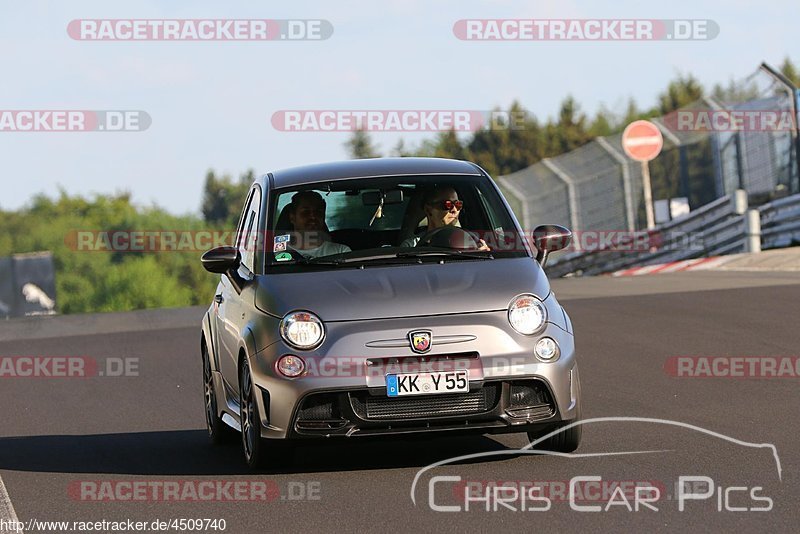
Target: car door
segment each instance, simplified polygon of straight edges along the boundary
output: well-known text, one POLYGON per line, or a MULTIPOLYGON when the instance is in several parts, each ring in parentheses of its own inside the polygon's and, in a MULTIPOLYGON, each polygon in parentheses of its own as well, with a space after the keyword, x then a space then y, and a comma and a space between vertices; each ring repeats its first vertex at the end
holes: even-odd
POLYGON ((219 346, 219 365, 229 394, 233 394, 235 399, 238 392, 238 359, 241 335, 246 319, 246 310, 252 308, 254 302, 245 302, 253 299, 252 284, 247 283, 254 277, 255 239, 259 222, 261 197, 260 188, 254 186, 245 205, 236 236, 236 245, 239 250, 241 261, 238 271, 235 275, 223 274, 215 300, 217 304, 217 319, 219 346))

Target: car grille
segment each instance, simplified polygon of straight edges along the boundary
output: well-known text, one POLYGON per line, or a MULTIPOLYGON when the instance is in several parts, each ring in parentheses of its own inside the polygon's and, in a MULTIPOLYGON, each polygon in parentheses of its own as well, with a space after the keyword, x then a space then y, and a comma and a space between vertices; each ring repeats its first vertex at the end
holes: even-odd
POLYGON ((450 416, 471 415, 489 411, 494 408, 499 398, 500 388, 497 384, 488 384, 482 388, 467 393, 459 394, 391 398, 380 396, 373 396, 363 393, 354 393, 350 395, 351 405, 355 413, 364 420, 400 420, 450 416))
POLYGON ((326 420, 334 418, 335 395, 326 394, 319 394, 310 397, 305 400, 298 414, 298 419, 303 420, 326 420))

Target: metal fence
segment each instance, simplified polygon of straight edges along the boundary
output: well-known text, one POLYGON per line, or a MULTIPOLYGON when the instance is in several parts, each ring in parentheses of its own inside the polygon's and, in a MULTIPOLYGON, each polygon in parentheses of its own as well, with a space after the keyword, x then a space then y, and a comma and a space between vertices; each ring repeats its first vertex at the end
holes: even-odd
MULTIPOLYGON (((686 197, 692 211, 738 190, 745 190, 755 205, 800 191, 797 160, 797 128, 771 131, 728 131, 672 128, 674 117, 652 118, 664 136, 664 147, 660 155, 650 163, 654 200, 686 197)), ((576 231, 640 230, 646 228, 640 165, 625 156, 621 144, 621 134, 598 138, 571 152, 541 161, 530 167, 499 178, 498 183, 508 195, 526 230, 545 223, 562 224, 576 231)), ((708 112, 715 110, 738 111, 772 111, 789 113, 797 125, 796 104, 799 92, 767 66, 763 66, 734 90, 704 98, 681 111, 708 112)))
POLYGON ((761 241, 763 249, 781 248, 800 244, 800 193, 768 203, 759 207, 761 231, 761 241))
POLYGON ((605 246, 563 254, 547 266, 548 276, 555 277, 569 275, 593 275, 618 272, 632 267, 665 264, 702 257, 748 252, 759 252, 763 249, 781 248, 800 244, 800 194, 782 198, 753 209, 748 206, 748 193, 743 190, 737 190, 686 215, 662 225, 651 232, 638 232, 647 236, 647 242, 653 245, 649 251, 630 247, 630 243, 638 237, 631 234, 621 234, 620 238, 605 246))
POLYGON ((720 198, 678 219, 669 222, 646 234, 652 247, 648 250, 632 250, 628 245, 633 236, 626 233, 618 240, 608 246, 576 252, 559 257, 547 269, 548 275, 557 277, 569 274, 592 275, 608 273, 632 267, 666 263, 695 258, 707 255, 717 255, 760 250, 760 233, 759 212, 748 208, 747 193, 743 190, 739 190, 720 198), (756 236, 755 242, 749 239, 752 235, 756 236))

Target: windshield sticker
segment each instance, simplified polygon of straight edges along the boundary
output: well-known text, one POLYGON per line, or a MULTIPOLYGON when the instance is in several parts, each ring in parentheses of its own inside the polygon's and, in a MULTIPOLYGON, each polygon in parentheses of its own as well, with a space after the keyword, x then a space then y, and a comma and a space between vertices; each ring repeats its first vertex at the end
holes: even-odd
POLYGON ((276 235, 274 238, 274 243, 273 250, 276 252, 286 251, 288 244, 290 240, 290 234, 284 234, 280 235, 276 235))
POLYGON ((279 262, 287 261, 291 261, 293 259, 291 254, 287 252, 281 252, 283 253, 279 253, 275 254, 275 260, 279 262))

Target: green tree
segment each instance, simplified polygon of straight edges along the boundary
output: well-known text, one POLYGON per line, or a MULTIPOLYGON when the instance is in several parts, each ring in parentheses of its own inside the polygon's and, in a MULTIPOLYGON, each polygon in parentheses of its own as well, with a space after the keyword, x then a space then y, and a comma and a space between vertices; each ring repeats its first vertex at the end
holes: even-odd
POLYGON ((462 160, 466 159, 466 152, 456 133, 451 130, 451 131, 439 133, 436 142, 436 148, 434 154, 435 157, 455 159, 462 160))
POLYGON ((213 225, 221 225, 227 228, 234 228, 238 222, 247 193, 255 178, 255 172, 251 169, 243 173, 236 182, 228 175, 217 178, 213 170, 209 170, 205 180, 202 204, 201 208, 205 221, 213 225))
POLYGON ((607 136, 614 132, 614 124, 615 120, 612 113, 604 106, 601 106, 598 110, 588 129, 588 132, 591 137, 607 136))
POLYGON ((759 90, 756 84, 752 81, 738 82, 731 79, 725 87, 721 84, 717 84, 713 87, 711 95, 718 102, 722 104, 741 102, 758 98, 759 94, 759 90))
POLYGON ((700 99, 704 95, 703 87, 695 77, 690 74, 684 75, 680 74, 678 77, 670 82, 666 90, 659 95, 658 114, 665 115, 700 99))
POLYGON ((356 129, 353 133, 350 139, 345 144, 345 146, 351 159, 362 159, 380 157, 380 154, 373 144, 368 132, 362 129, 356 129))
POLYGON ((222 221, 227 219, 229 214, 228 193, 221 180, 217 179, 213 170, 209 170, 206 175, 201 210, 206 221, 222 221))
POLYGON ((547 142, 546 157, 552 157, 575 149, 587 143, 591 138, 586 127, 586 116, 580 112, 579 106, 572 96, 567 96, 561 104, 556 122, 549 121, 545 128, 547 142))
POLYGON ((789 57, 786 57, 780 68, 780 70, 796 87, 800 87, 800 71, 790 59, 789 57))
POLYGON ((406 147, 405 142, 402 138, 396 143, 391 152, 391 155, 395 157, 406 157, 414 155, 414 150, 406 147))
POLYGON ((471 160, 478 164, 490 174, 495 176, 499 174, 500 165, 498 161, 500 148, 503 142, 502 138, 503 136, 500 130, 488 128, 484 128, 474 133, 471 140, 468 145, 468 151, 471 160))
POLYGON ((624 130, 625 127, 632 122, 639 119, 644 118, 645 114, 639 109, 634 99, 633 98, 629 98, 624 114, 620 122, 614 130, 620 131, 624 130))
POLYGON ((181 250, 133 252, 94 249, 98 243, 96 236, 120 231, 153 231, 165 230, 190 236, 194 231, 209 229, 208 225, 196 216, 175 216, 157 207, 140 207, 133 204, 129 193, 123 192, 112 195, 97 195, 90 199, 80 196, 69 196, 62 190, 56 199, 39 194, 24 208, 11 212, 0 211, 0 257, 29 252, 50 251, 53 255, 55 271, 57 308, 60 313, 75 313, 105 311, 119 311, 144 308, 207 304, 213 295, 215 278, 204 270, 199 261, 200 250, 181 250), (88 245, 84 241, 78 242, 79 232, 84 232, 93 237, 88 245))
POLYGON ((496 163, 499 173, 508 174, 529 166, 542 159, 545 153, 545 143, 541 126, 535 116, 526 111, 518 101, 514 101, 508 111, 508 123, 506 128, 500 130, 499 143, 496 158, 496 163))

